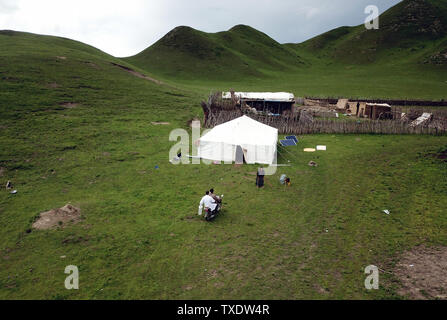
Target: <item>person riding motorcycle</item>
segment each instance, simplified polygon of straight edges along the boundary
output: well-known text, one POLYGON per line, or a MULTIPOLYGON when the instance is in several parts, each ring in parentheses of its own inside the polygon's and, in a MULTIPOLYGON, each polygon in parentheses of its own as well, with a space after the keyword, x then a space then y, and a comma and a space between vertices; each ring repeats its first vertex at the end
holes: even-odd
POLYGON ((215 194, 214 193, 214 189, 212 188, 211 187, 209 195, 214 199, 215 203, 219 204, 222 203, 222 198, 218 196, 215 194))
POLYGON ((199 205, 206 210, 211 209, 209 210, 213 211, 216 209, 217 205, 215 201, 209 194, 211 192, 207 191, 206 190, 205 196, 203 196, 201 200, 199 205))
POLYGON ((199 215, 202 215, 202 209, 205 208, 205 217, 207 221, 210 221, 214 219, 217 215, 220 210, 221 205, 214 200, 210 195, 210 191, 206 191, 205 197, 204 195, 201 200, 199 206, 199 215))

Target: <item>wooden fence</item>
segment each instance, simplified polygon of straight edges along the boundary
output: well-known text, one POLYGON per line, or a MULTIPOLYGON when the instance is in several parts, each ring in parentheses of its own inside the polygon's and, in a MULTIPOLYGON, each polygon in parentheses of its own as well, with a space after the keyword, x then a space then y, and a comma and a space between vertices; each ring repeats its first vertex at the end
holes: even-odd
MULTIPOLYGON (((442 135, 447 133, 446 126, 430 126, 410 127, 407 122, 395 120, 378 120, 356 121, 352 119, 348 120, 344 120, 329 118, 309 118, 307 114, 302 112, 286 116, 274 116, 250 114, 248 116, 255 120, 276 128, 282 134, 314 134, 318 133, 335 134, 345 134, 349 133, 358 134, 419 134, 442 135)), ((234 119, 243 115, 243 112, 239 110, 233 110, 229 111, 223 110, 208 113, 204 126, 210 128, 234 119)))

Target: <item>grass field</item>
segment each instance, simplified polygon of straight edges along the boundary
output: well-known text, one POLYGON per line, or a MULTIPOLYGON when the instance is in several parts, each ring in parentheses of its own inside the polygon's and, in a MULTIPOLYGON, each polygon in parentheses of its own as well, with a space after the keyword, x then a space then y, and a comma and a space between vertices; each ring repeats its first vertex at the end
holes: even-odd
POLYGON ((447 136, 317 135, 302 136, 298 146, 289 148, 279 161, 292 163, 290 167, 280 167, 275 175, 266 177, 266 187, 259 191, 255 186, 256 166, 208 165, 171 165, 167 154, 174 143, 167 139, 174 128, 190 129, 186 123, 194 117, 203 117, 199 102, 215 89, 293 91, 297 96, 304 95, 430 99, 437 100, 445 98, 447 82, 445 66, 361 65, 316 62, 291 71, 263 70, 262 76, 248 75, 237 79, 175 78, 109 55, 72 40, 3 31, 0 35, 0 181, 4 185, 10 179, 18 193, 13 195, 3 188, 0 195, 0 299, 384 299, 407 298, 398 294, 399 282, 391 271, 402 253, 418 244, 447 246, 447 162, 432 155, 447 148, 447 136), (40 213, 70 203, 81 208, 82 219, 79 223, 45 231, 29 230, 40 213), (198 203, 205 190, 211 187, 224 196, 224 213, 213 223, 204 222, 197 214, 198 203), (372 264, 381 267, 380 290, 365 291, 365 267, 372 264), (64 286, 66 265, 77 265, 80 272, 80 290, 68 291, 64 286), (139 78, 112 64, 114 62, 161 80, 163 84, 139 78), (327 145, 328 151, 309 154, 301 150, 319 144, 327 145), (282 172, 291 177, 292 185, 286 189, 278 182, 282 172), (307 165, 312 160, 319 164, 316 168, 307 165), (151 122, 168 122, 168 125, 155 125, 151 122))
POLYGON ((446 163, 425 155, 447 145, 447 137, 411 136, 303 136, 298 147, 289 149, 294 156, 287 154, 292 163, 291 167, 280 168, 275 176, 268 177, 265 190, 256 190, 254 183, 255 166, 236 167, 223 165, 170 165, 167 160, 166 134, 152 128, 140 129, 161 139, 135 137, 140 121, 134 118, 125 129, 118 124, 109 130, 119 133, 119 137, 81 138, 90 148, 80 143, 76 150, 54 151, 43 149, 47 156, 37 156, 9 176, 20 191, 16 196, 1 192, 2 243, 1 298, 99 299, 136 298, 167 299, 233 298, 255 299, 396 298, 394 276, 385 273, 381 279, 381 290, 372 293, 365 291, 363 269, 371 263, 389 271, 400 252, 421 243, 446 245, 446 163), (56 230, 26 232, 38 212, 62 206, 69 201, 82 209, 82 223, 56 230), (212 186, 225 196, 224 214, 213 223, 206 223, 196 215, 198 202, 204 189, 212 186), (80 266, 80 290, 75 292, 64 289, 64 267, 69 264, 80 266), (328 144, 328 151, 315 154, 305 154, 300 147, 328 144), (277 181, 282 172, 292 178, 292 186, 286 189, 277 181), (319 164, 315 169, 306 165, 311 159, 319 164), (384 208, 392 211, 389 216, 383 213, 384 208))

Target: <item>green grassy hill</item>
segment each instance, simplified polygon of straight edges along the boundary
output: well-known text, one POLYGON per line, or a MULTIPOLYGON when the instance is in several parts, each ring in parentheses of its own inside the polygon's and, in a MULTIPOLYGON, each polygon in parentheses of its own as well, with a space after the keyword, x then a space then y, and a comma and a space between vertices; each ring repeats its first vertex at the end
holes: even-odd
POLYGON ((262 91, 291 91, 300 96, 419 99, 446 99, 447 75, 446 1, 418 0, 406 0, 380 15, 380 30, 366 30, 363 24, 356 27, 341 27, 299 44, 280 44, 261 32, 242 24, 224 32, 206 33, 187 27, 178 27, 143 52, 123 60, 166 80, 171 80, 195 91, 209 93, 210 88, 223 91, 228 89, 262 91))
POLYGON ((263 75, 262 70, 286 70, 292 66, 298 65, 302 62, 295 52, 286 48, 263 33, 248 26, 238 25, 228 31, 215 33, 206 33, 184 26, 175 28, 153 45, 135 56, 125 59, 127 61, 142 68, 168 77, 179 78, 191 78, 195 77, 221 79, 229 79, 237 77, 259 77, 263 75))
POLYGON ((149 92, 151 97, 162 95, 169 91, 169 94, 176 91, 166 85, 160 85, 152 81, 139 78, 117 65, 129 68, 142 75, 148 73, 141 70, 90 46, 72 40, 56 37, 11 31, 0 31, 0 87, 2 94, 2 111, 14 115, 18 112, 45 110, 59 108, 65 103, 74 103, 84 106, 90 106, 100 104, 110 100, 124 104, 141 99, 141 91, 149 92), (123 90, 127 91, 129 95, 122 95, 123 90), (139 97, 134 97, 136 92, 139 97))
POLYGON ((382 63, 424 63, 447 64, 447 58, 447 8, 447 0, 405 0, 381 14, 379 21, 379 30, 368 30, 362 25, 355 27, 341 27, 328 32, 295 46, 298 52, 302 50, 307 50, 321 58, 332 59, 346 63, 356 63, 360 64, 377 62, 382 63))

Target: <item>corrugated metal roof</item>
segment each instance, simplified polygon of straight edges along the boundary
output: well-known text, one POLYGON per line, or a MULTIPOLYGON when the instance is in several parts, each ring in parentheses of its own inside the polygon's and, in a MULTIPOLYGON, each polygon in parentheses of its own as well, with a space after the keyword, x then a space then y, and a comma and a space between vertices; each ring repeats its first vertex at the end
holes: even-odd
MULTIPOLYGON (((294 102, 295 98, 293 93, 281 92, 234 92, 237 99, 254 100, 277 101, 280 102, 294 102)), ((231 99, 231 92, 222 92, 222 99, 231 99)))
POLYGON ((366 103, 366 105, 371 106, 377 106, 388 107, 392 107, 388 104, 384 103, 366 103))

